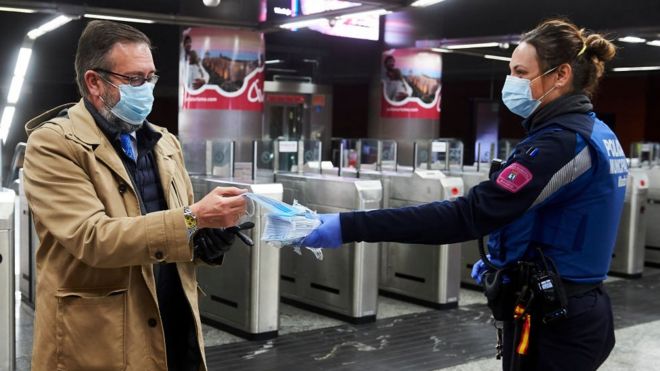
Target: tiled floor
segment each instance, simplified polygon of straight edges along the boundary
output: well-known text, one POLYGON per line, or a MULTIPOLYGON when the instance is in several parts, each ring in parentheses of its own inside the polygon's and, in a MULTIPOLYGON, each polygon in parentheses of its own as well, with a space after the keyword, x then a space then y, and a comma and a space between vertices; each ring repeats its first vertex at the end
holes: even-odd
MULTIPOLYGON (((250 342, 208 326, 203 327, 210 370, 286 370, 290 369, 319 370, 360 370, 364 369, 383 370, 445 370, 478 371, 499 370, 501 365, 492 356, 493 331, 489 324, 482 294, 474 291, 461 290, 459 309, 445 311, 438 311, 384 297, 379 297, 378 320, 373 324, 353 325, 284 304, 280 305, 280 337, 269 341, 250 342), (295 362, 293 369, 290 362, 295 362)), ((656 305, 660 300, 648 301, 659 296, 660 270, 647 270, 641 280, 610 279, 607 284, 612 296, 615 310, 617 345, 601 370, 657 370, 660 363, 660 305, 650 309, 649 305, 656 305)), ((28 370, 31 351, 33 310, 24 304, 17 304, 17 370, 28 370)))

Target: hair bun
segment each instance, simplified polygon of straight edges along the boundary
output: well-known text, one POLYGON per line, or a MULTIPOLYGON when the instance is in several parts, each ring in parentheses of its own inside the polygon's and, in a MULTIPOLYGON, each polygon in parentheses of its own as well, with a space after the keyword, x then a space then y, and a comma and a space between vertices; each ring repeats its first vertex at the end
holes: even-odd
POLYGON ((599 60, 603 62, 607 62, 613 59, 616 54, 616 48, 613 43, 608 40, 604 38, 599 34, 592 34, 587 37, 585 42, 586 48, 585 54, 592 56, 599 60))

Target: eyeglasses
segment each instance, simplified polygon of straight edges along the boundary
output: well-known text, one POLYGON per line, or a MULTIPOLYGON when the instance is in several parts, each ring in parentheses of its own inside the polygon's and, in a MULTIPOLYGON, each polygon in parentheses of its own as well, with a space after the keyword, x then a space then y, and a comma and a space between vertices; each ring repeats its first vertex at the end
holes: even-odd
POLYGON ((92 70, 101 73, 109 74, 117 76, 122 78, 126 80, 131 86, 136 87, 143 85, 146 82, 156 84, 159 79, 159 75, 153 74, 147 77, 142 76, 138 75, 134 75, 130 76, 121 74, 111 71, 99 68, 97 68, 92 70))

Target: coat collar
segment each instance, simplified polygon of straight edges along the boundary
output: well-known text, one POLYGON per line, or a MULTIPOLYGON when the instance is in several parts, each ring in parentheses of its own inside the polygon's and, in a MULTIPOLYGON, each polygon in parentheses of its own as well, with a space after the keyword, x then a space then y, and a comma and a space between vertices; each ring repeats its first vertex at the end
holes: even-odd
MULTIPOLYGON (((45 123, 50 122, 57 124, 62 130, 64 135, 68 138, 90 147, 99 161, 104 163, 129 185, 133 185, 123 163, 112 144, 96 123, 92 115, 87 109, 82 99, 76 103, 71 103, 56 107, 30 120, 26 125, 26 130, 29 135, 45 123), (67 120, 70 124, 58 123, 59 120, 67 120)), ((145 123, 151 131, 159 133, 164 137, 156 145, 154 149, 157 158, 171 159, 179 150, 173 140, 169 140, 167 130, 149 123, 145 123)), ((161 161, 157 159, 160 174, 165 180, 171 178, 172 169, 168 161, 161 161)))
MULTIPOLYGON (((96 123, 93 116, 85 106, 83 99, 75 103, 69 103, 54 108, 30 120, 26 125, 26 131, 29 135, 35 130, 43 124, 59 117, 67 117, 71 120, 72 124, 64 128, 65 134, 70 134, 77 138, 80 142, 87 144, 95 148, 105 142, 112 147, 99 127, 96 123)), ((156 151, 165 156, 171 156, 177 153, 178 149, 170 141, 164 140, 160 140, 156 147, 156 151)), ((164 136, 168 131, 165 129, 146 122, 148 129, 164 136)))

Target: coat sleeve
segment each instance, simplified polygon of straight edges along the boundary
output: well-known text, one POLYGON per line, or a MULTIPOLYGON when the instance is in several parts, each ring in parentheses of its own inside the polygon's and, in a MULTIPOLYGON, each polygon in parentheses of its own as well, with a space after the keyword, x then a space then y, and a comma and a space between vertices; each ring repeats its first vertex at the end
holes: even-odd
POLYGON ((472 188, 466 197, 460 197, 453 201, 437 201, 417 206, 388 209, 344 213, 340 214, 342 238, 344 242, 363 241, 371 242, 384 241, 426 244, 454 243, 478 238, 510 223, 519 217, 535 203, 552 178, 557 173, 576 156, 576 134, 566 130, 554 130, 540 135, 533 140, 517 146, 513 155, 502 169, 492 174, 490 179, 472 188))
POLYGON ((59 126, 47 124, 30 134, 24 162, 25 188, 42 246, 61 245, 75 258, 91 266, 101 268, 112 268, 155 263, 163 261, 174 262, 192 261, 192 253, 187 236, 182 208, 155 212, 142 216, 128 217, 121 198, 113 198, 98 189, 103 185, 95 184, 83 165, 89 158, 81 155, 81 150, 67 138, 59 126))

